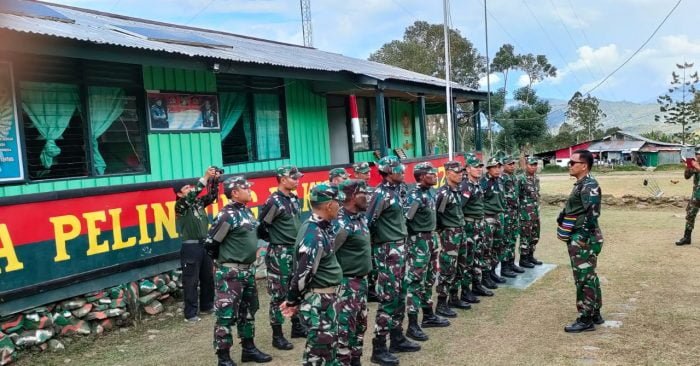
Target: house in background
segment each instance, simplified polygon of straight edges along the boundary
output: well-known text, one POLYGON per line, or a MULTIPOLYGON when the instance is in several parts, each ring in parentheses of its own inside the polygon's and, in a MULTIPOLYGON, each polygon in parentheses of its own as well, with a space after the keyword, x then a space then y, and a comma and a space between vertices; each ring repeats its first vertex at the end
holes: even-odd
POLYGON ((635 164, 640 166, 651 167, 668 164, 677 164, 681 162, 681 151, 684 145, 673 143, 669 143, 651 140, 635 134, 623 131, 620 131, 590 144, 589 150, 595 154, 598 162, 601 163, 617 165, 628 164, 635 164))
POLYGON ((593 141, 586 141, 574 145, 555 150, 548 151, 534 154, 537 158, 544 160, 544 165, 553 164, 562 167, 566 167, 568 163, 573 152, 580 149, 588 149, 593 141))

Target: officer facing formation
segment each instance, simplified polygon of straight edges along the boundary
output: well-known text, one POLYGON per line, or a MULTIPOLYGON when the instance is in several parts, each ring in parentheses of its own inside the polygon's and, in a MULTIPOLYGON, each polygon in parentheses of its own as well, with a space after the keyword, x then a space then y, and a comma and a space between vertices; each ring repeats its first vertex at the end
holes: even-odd
MULTIPOLYGON (((292 266, 295 240, 301 224, 301 213, 299 200, 294 192, 297 188, 299 179, 304 175, 294 166, 282 166, 276 170, 276 176, 278 183, 278 189, 269 196, 259 213, 259 220, 258 237, 269 242, 265 258, 267 273, 267 289, 270 296, 269 312, 270 322, 273 333, 272 343, 273 347, 283 350, 290 350, 294 347, 284 336, 282 329, 284 318, 279 308, 286 298, 292 274, 292 266)), ((299 315, 291 318, 292 323, 291 338, 306 338, 306 328, 300 323, 299 315)))
POLYGON ((686 209, 686 219, 684 235, 681 239, 676 242, 676 245, 682 246, 691 244, 691 238, 694 227, 697 214, 700 207, 700 148, 695 153, 695 159, 691 161, 684 171, 684 178, 687 179, 693 178, 693 190, 686 209))
POLYGON ((255 279, 255 263, 257 251, 257 237, 256 233, 258 224, 252 212, 246 205, 251 200, 250 183, 242 176, 234 176, 224 181, 224 194, 231 200, 218 214, 205 240, 205 247, 212 258, 217 258, 215 306, 216 320, 214 331, 214 347, 217 353, 219 366, 231 366, 236 364, 230 359, 230 349, 233 345, 232 326, 236 325, 242 346, 241 362, 255 361, 259 363, 271 361, 272 357, 257 349, 254 343, 255 315, 259 307, 258 295, 255 279))

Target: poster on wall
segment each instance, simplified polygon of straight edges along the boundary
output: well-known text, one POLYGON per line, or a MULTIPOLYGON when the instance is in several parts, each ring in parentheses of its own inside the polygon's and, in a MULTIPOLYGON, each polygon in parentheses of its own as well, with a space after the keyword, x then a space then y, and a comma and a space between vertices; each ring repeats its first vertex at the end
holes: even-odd
POLYGON ((20 180, 24 180, 24 169, 22 161, 22 155, 19 137, 19 131, 17 113, 14 95, 14 89, 11 64, 6 62, 0 62, 0 183, 20 180))
POLYGON ((219 130, 219 110, 216 95, 198 94, 174 93, 163 93, 156 91, 147 91, 148 110, 150 131, 177 131, 200 130, 219 130))

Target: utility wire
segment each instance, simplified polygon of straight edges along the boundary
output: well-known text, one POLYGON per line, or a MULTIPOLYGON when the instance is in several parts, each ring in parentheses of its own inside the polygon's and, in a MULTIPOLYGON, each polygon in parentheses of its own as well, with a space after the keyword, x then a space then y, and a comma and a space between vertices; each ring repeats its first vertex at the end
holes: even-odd
POLYGON ((184 24, 187 25, 188 25, 195 19, 204 12, 207 8, 213 4, 216 0, 210 0, 209 2, 196 13, 184 24))

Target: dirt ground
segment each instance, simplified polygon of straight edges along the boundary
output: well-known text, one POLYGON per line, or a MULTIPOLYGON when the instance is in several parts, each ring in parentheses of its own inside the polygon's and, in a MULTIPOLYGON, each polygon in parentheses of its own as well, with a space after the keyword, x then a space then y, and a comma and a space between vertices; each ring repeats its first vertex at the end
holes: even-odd
MULTIPOLYGON (((692 189, 692 180, 684 180, 682 169, 677 171, 647 172, 621 172, 599 173, 593 174, 601 186, 603 194, 609 194, 619 197, 624 195, 647 196, 651 196, 651 191, 659 190, 663 192, 663 196, 689 196, 692 189), (647 185, 643 185, 645 178, 647 181, 647 185)), ((550 194, 568 194, 571 190, 573 184, 575 180, 567 174, 544 174, 540 176, 542 192, 550 194)))
MULTIPOLYGON (((697 303, 700 293, 697 280, 700 276, 700 248, 697 244, 677 248, 673 243, 683 231, 683 210, 645 211, 603 209, 601 222, 605 236, 605 244, 598 262, 603 292, 603 315, 610 323, 620 327, 598 327, 597 331, 571 335, 563 332, 563 326, 576 317, 574 285, 564 244, 556 239, 554 223, 557 208, 544 208, 542 236, 537 253, 538 258, 558 266, 524 291, 513 289, 498 289, 495 297, 486 299, 469 311, 462 311, 450 328, 427 329, 430 339, 419 353, 400 355, 401 365, 636 365, 643 364, 684 365, 697 364, 700 353, 700 314, 697 303)), ((209 316, 197 324, 187 324, 178 318, 162 316, 125 331, 115 331, 95 339, 86 339, 71 343, 63 353, 46 353, 22 357, 18 365, 215 365, 215 358, 211 343, 213 318, 209 316)), ((295 350, 281 351, 271 348, 266 306, 268 302, 263 283, 259 283, 262 307, 257 316, 257 343, 261 349, 272 354, 274 359, 271 365, 299 364, 304 340, 294 339, 295 350)), ((363 364, 369 365, 370 337, 368 333, 363 364)), ((370 329, 376 312, 373 305, 370 311, 370 329)), ((232 354, 238 359, 240 347, 236 345, 232 354)))

